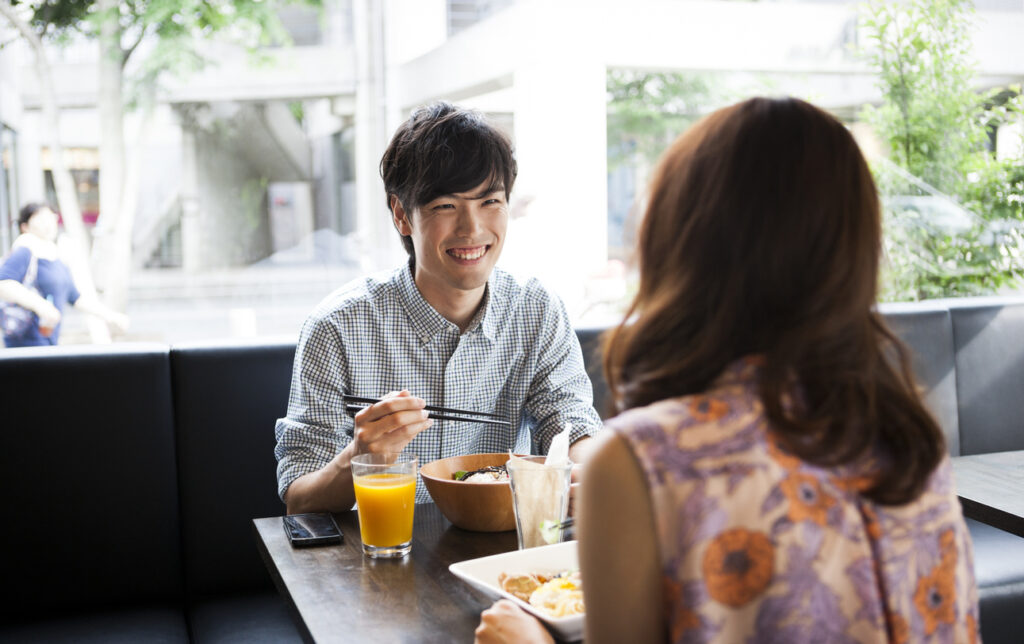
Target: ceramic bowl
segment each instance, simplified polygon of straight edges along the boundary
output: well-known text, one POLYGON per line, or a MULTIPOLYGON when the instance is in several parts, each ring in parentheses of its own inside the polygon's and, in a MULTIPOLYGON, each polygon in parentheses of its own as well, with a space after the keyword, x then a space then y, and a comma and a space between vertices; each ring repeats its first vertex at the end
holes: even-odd
POLYGON ((489 466, 503 465, 508 461, 509 453, 488 453, 458 456, 437 460, 421 466, 420 471, 423 482, 435 503, 445 517, 454 525, 465 530, 484 532, 502 532, 516 529, 510 484, 506 483, 469 483, 452 480, 452 474, 461 470, 470 471, 489 466))

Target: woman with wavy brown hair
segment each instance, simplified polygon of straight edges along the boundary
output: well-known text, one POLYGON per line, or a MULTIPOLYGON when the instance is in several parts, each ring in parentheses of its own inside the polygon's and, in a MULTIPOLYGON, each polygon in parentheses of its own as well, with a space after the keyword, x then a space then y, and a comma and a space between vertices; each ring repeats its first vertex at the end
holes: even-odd
MULTIPOLYGON (((942 433, 922 403, 909 369, 906 352, 874 311, 881 242, 879 202, 869 169, 852 136, 834 117, 801 100, 755 98, 715 112, 684 133, 663 156, 651 187, 649 204, 638 237, 640 287, 625 320, 605 337, 605 372, 618 412, 585 468, 580 498, 579 553, 585 595, 587 642, 657 641, 692 642, 865 642, 976 641, 978 611, 969 537, 953 488, 942 433)), ((501 625, 525 632, 527 623, 507 605, 485 612, 481 640, 501 625)))

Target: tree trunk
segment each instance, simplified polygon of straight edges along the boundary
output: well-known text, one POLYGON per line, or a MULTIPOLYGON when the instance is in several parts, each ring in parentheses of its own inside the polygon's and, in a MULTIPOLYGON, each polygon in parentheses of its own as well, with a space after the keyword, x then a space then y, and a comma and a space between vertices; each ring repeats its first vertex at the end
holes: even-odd
MULTIPOLYGON (((95 289, 89 264, 89 237, 83 222, 74 181, 64 162, 63 147, 60 141, 58 109, 52 75, 41 39, 24 20, 19 17, 9 2, 0 0, 0 14, 7 18, 27 41, 35 54, 35 67, 40 85, 43 117, 43 125, 47 132, 47 143, 51 153, 53 178, 61 217, 72 246, 68 260, 78 289, 81 293, 94 294, 95 289)), ((104 322, 91 316, 86 316, 91 339, 95 343, 110 342, 109 330, 104 322)))
POLYGON ((124 311, 127 303, 127 291, 130 269, 130 235, 125 239, 123 221, 128 214, 123 211, 123 197, 125 189, 125 168, 123 74, 125 54, 121 44, 122 30, 120 23, 118 2, 111 0, 100 0, 98 15, 100 20, 99 53, 99 74, 97 105, 100 118, 100 137, 99 154, 100 158, 99 189, 100 213, 94 233, 93 264, 99 288, 106 303, 116 310, 124 311))
MULTIPOLYGON (((74 181, 64 162, 63 147, 60 141, 59 128, 59 116, 52 74, 41 39, 24 20, 19 17, 8 1, 0 0, 0 13, 10 21, 29 44, 35 54, 35 69, 40 83, 43 125, 47 132, 47 143, 51 153, 52 173, 60 213, 72 247, 69 260, 79 292, 93 294, 95 290, 88 260, 89 254, 89 236, 83 222, 74 181)), ((109 331, 103 322, 89 317, 88 325, 93 342, 110 342, 109 331)))
POLYGON ((63 148, 60 142, 58 110, 52 75, 40 37, 26 22, 19 17, 9 2, 0 0, 0 13, 14 26, 30 45, 35 55, 35 70, 40 84, 43 119, 43 125, 47 133, 47 144, 51 152, 52 164, 52 172, 60 213, 66 230, 83 256, 87 256, 89 245, 89 238, 82 219, 74 181, 64 163, 63 148))

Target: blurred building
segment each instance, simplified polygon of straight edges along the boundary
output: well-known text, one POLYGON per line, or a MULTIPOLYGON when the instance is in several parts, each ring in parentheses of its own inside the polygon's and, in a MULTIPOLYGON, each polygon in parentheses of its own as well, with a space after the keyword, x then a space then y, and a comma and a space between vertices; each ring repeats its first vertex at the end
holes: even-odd
MULTIPOLYGON (((708 0, 326 0, 323 11, 291 6, 280 14, 295 46, 267 50, 259 65, 238 48, 210 42, 206 54, 215 63, 185 79, 168 79, 151 116, 130 112, 126 129, 129 162, 139 168, 133 259, 143 289, 163 288, 153 269, 179 269, 184 276, 247 266, 294 266, 321 261, 364 271, 394 266, 404 255, 388 216, 378 172, 379 159, 393 129, 418 105, 441 98, 484 111, 513 136, 521 169, 513 197, 513 218, 502 264, 513 271, 543 274, 561 294, 576 318, 590 306, 607 268, 610 229, 620 237, 623 217, 638 188, 629 175, 608 176, 606 72, 611 68, 712 72, 738 87, 762 81, 765 93, 801 95, 847 117, 877 96, 873 79, 850 50, 857 41, 854 3, 824 1, 739 3, 708 0)), ((28 51, 14 46, 0 49, 0 246, 7 249, 13 234, 12 220, 17 203, 50 197, 49 158, 40 111, 39 87, 28 51)), ((82 199, 87 221, 97 221, 99 184, 96 43, 84 41, 50 49, 61 112, 60 135, 82 199)), ((974 50, 983 83, 1024 81, 1024 4, 1017 0, 981 0, 974 50)), ((256 279, 251 293, 267 285, 256 279)))

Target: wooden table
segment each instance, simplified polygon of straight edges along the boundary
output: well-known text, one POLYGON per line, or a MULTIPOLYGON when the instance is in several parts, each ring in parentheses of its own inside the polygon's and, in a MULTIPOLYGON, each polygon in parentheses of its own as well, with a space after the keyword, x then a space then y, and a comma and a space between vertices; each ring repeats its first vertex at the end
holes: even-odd
POLYGON ((412 553, 408 557, 396 560, 372 560, 363 555, 356 511, 339 513, 334 516, 344 535, 342 545, 297 549, 292 548, 283 530, 281 517, 255 519, 254 523, 262 556, 279 590, 291 605, 293 616, 309 641, 324 642, 472 642, 481 611, 490 606, 492 601, 451 574, 448 569, 449 564, 468 559, 516 550, 516 532, 480 533, 465 531, 451 525, 433 504, 420 504, 415 509, 412 553))
POLYGON ((1024 538, 1024 450, 965 456, 952 458, 953 469, 957 492, 960 498, 965 516, 1017 535, 1024 538))

